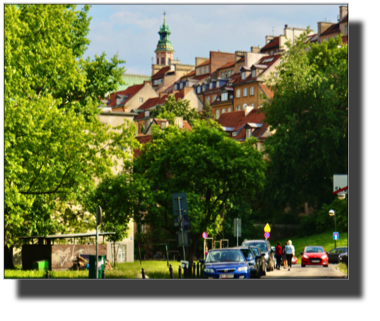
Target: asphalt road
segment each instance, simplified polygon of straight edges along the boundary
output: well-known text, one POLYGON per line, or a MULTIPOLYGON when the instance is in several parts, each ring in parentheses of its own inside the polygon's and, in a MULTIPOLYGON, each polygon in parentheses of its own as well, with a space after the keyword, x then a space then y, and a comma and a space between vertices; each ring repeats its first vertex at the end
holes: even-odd
POLYGON ((302 268, 300 264, 297 264, 292 266, 291 270, 285 269, 282 266, 280 270, 275 270, 271 272, 267 272, 267 276, 262 276, 261 279, 281 279, 302 278, 300 279, 309 278, 314 279, 335 278, 347 278, 344 274, 337 269, 338 264, 330 264, 327 268, 320 266, 307 266, 302 268))

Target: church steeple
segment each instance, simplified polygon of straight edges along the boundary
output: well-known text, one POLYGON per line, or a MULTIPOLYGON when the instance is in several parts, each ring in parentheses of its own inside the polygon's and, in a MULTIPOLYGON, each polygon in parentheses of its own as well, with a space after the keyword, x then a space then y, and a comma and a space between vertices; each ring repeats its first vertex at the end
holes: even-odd
POLYGON ((174 50, 171 42, 169 39, 171 33, 169 29, 169 27, 166 23, 166 12, 164 12, 164 21, 158 33, 160 36, 155 52, 156 54, 156 61, 158 65, 161 65, 168 66, 173 58, 174 54, 174 50))

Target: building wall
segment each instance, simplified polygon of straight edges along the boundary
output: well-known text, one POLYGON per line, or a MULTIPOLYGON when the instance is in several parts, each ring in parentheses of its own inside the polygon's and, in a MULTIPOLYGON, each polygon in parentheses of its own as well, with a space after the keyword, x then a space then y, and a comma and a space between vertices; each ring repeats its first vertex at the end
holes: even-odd
POLYGON ((218 52, 211 51, 210 54, 210 68, 211 78, 216 78, 217 76, 217 69, 228 63, 231 63, 235 61, 235 55, 234 53, 230 53, 218 52))
POLYGON ((202 101, 198 98, 197 94, 194 92, 193 88, 186 87, 184 88, 186 89, 188 88, 188 92, 184 97, 183 99, 185 100, 189 100, 190 102, 190 107, 199 111, 202 111, 203 109, 203 105, 202 101))
POLYGON ((222 102, 222 103, 211 106, 212 108, 212 112, 215 117, 216 120, 225 112, 230 112, 235 111, 233 104, 233 100, 227 100, 229 101, 222 102), (217 119, 217 111, 219 111, 219 116, 217 119), (229 108, 232 110, 228 111, 228 109, 229 108), (223 111, 224 108, 224 112, 223 111))
POLYGON ((240 110, 244 110, 243 109, 244 104, 247 104, 249 106, 253 103, 255 109, 260 108, 259 107, 262 103, 264 100, 260 98, 260 91, 261 91, 258 85, 258 82, 250 82, 248 83, 244 83, 235 85, 234 88, 234 110, 236 111, 238 106, 240 106, 240 110), (243 95, 243 89, 247 87, 247 95, 245 98, 243 95), (252 96, 250 93, 250 87, 254 87, 254 93, 252 96), (238 98, 236 93, 239 88, 240 90, 240 98, 238 98))
MULTIPOLYGON (((139 107, 150 98, 154 98, 159 96, 148 81, 141 89, 141 90, 134 95, 131 99, 127 101, 126 105, 124 107, 124 111, 128 113, 129 112, 138 108, 139 107), (140 98, 144 99, 141 103, 140 98)), ((118 110, 120 109, 119 107, 118 110)))

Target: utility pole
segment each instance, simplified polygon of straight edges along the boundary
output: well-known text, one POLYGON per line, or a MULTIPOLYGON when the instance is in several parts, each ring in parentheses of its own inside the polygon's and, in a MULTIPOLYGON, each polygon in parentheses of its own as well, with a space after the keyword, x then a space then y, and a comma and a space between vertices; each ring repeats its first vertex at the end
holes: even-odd
POLYGON ((179 214, 179 219, 181 230, 182 237, 182 241, 183 245, 182 243, 183 249, 184 259, 186 262, 185 247, 184 243, 185 243, 183 230, 182 217, 181 208, 180 199, 182 198, 178 197, 179 214))

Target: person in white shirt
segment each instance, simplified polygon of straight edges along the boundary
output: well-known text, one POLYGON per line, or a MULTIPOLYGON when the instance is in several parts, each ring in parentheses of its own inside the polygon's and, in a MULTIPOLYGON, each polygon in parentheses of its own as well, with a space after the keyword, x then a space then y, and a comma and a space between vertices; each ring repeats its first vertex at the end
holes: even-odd
POLYGON ((285 251, 287 259, 288 265, 288 271, 290 271, 292 264, 292 259, 295 254, 295 249, 290 239, 287 243, 287 245, 285 247, 285 251))

